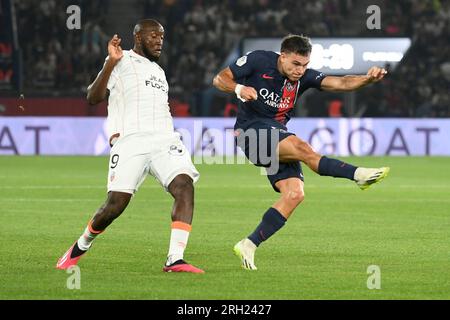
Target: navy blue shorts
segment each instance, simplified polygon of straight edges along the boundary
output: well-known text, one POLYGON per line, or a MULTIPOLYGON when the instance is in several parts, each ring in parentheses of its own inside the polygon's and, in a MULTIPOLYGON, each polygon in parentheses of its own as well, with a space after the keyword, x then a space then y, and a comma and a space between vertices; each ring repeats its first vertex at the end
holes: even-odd
POLYGON ((278 128, 262 122, 256 122, 245 130, 238 130, 236 141, 237 144, 245 154, 247 158, 255 165, 267 168, 267 176, 273 188, 276 192, 280 192, 279 189, 274 185, 278 181, 293 177, 298 178, 304 181, 301 165, 299 161, 295 162, 278 162, 276 155, 276 149, 279 142, 288 137, 295 134, 289 132, 282 128, 278 128), (270 169, 273 161, 277 161, 278 165, 275 171, 270 169))

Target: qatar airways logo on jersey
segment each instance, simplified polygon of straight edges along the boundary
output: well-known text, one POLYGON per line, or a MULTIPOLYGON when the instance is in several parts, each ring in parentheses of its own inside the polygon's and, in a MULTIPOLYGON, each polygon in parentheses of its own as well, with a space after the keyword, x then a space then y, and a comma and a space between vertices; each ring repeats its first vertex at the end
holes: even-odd
POLYGON ((261 88, 259 92, 259 96, 260 96, 264 99, 264 103, 269 106, 274 108, 281 109, 285 109, 290 108, 293 102, 291 96, 289 96, 283 97, 278 94, 274 92, 269 92, 269 90, 265 88, 261 88))
POLYGON ((149 79, 145 80, 145 84, 146 86, 150 86, 156 89, 162 90, 163 92, 168 93, 168 87, 167 82, 155 76, 153 74, 149 79))

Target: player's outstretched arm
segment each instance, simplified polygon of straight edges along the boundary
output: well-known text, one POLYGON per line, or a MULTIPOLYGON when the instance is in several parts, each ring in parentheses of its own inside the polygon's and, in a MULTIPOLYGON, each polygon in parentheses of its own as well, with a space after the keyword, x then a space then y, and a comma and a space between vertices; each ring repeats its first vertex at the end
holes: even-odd
POLYGON ((235 92, 238 97, 239 98, 244 101, 255 100, 257 99, 257 92, 253 87, 249 87, 238 84, 235 82, 233 74, 229 66, 221 71, 214 77, 213 81, 213 85, 219 90, 229 93, 235 92))
POLYGON ((373 67, 369 69, 366 75, 348 75, 340 77, 336 76, 327 76, 322 80, 321 85, 321 89, 326 91, 339 92, 351 91, 356 90, 369 84, 377 82, 381 80, 388 73, 385 69, 377 67, 373 67))
POLYGON ((90 105, 94 105, 104 100, 107 96, 107 87, 108 81, 115 66, 123 56, 122 48, 120 46, 121 39, 115 34, 112 39, 108 43, 108 58, 100 73, 98 75, 94 82, 89 85, 87 89, 87 99, 90 105))

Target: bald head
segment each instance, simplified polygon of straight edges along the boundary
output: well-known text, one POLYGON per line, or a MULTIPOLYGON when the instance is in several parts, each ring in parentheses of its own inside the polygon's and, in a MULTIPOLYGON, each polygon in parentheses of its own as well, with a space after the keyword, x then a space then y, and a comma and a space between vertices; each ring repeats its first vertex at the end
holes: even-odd
POLYGON ((162 25, 157 21, 153 19, 146 19, 138 22, 134 28, 133 35, 134 33, 134 46, 133 50, 137 53, 147 58, 152 61, 158 61, 161 54, 164 36, 164 29, 162 25))
POLYGON ((153 19, 146 19, 138 21, 134 28, 133 35, 135 35, 139 33, 144 30, 155 30, 164 32, 164 29, 161 24, 157 21, 153 19))

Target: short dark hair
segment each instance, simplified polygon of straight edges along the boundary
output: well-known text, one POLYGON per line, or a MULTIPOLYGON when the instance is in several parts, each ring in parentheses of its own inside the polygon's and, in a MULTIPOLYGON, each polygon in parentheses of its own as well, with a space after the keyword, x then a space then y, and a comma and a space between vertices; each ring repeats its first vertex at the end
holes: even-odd
POLYGON ((310 38, 307 37, 302 35, 292 35, 292 34, 283 38, 281 45, 281 52, 294 53, 299 54, 305 56, 311 53, 312 49, 310 38))
POLYGON ((139 21, 138 21, 134 28, 133 33, 134 34, 136 34, 145 28, 157 28, 161 26, 162 28, 162 26, 157 20, 153 19, 144 19, 139 21))

